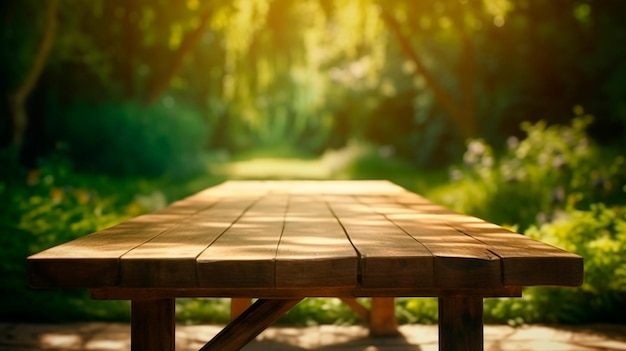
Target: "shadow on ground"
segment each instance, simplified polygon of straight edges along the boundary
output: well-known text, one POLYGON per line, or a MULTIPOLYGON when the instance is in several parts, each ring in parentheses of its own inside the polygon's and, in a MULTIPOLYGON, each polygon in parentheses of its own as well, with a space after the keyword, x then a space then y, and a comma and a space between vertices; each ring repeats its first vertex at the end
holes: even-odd
MULTIPOLYGON (((274 327, 268 329, 242 350, 247 351, 291 351, 314 350, 375 351, 433 351, 438 349, 437 325, 404 325, 400 327, 401 337, 376 338, 368 336, 368 329, 362 326, 341 326, 323 325, 307 327, 274 327)), ((514 327, 503 325, 490 325, 485 327, 485 351, 519 351, 530 350, 553 351, 626 351, 626 325, 599 324, 595 325, 550 327, 537 325, 514 327)), ((29 351, 40 350, 69 351, 109 351, 128 350, 130 346, 129 325, 121 323, 34 324, 0 323, 0 351, 29 351)), ((179 325, 176 332, 176 351, 198 350, 216 334, 221 330, 221 326, 209 325, 197 325, 187 326, 179 325)))

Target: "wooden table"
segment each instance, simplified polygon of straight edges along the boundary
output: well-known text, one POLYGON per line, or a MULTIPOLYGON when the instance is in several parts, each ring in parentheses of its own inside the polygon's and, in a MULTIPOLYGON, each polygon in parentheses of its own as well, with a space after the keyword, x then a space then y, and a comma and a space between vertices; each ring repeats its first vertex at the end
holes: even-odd
POLYGON ((583 262, 581 257, 478 219, 453 212, 389 182, 383 181, 230 181, 198 193, 151 214, 144 215, 110 228, 49 249, 28 258, 29 283, 36 288, 80 287, 90 289, 95 299, 124 299, 132 301, 131 350, 174 350, 174 300, 178 297, 254 297, 259 299, 201 350, 238 350, 305 297, 439 297, 439 350, 483 350, 483 297, 521 296, 521 287, 538 285, 575 286, 582 284, 583 262))

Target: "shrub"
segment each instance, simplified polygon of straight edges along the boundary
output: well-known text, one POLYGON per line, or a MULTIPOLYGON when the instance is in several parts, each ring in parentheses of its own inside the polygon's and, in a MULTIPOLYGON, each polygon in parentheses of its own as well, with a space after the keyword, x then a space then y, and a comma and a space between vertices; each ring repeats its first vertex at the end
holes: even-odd
POLYGON ((481 140, 471 140, 464 156, 464 166, 452 170, 456 189, 439 196, 441 202, 462 212, 472 214, 500 224, 517 225, 522 231, 537 222, 542 223, 550 222, 561 211, 571 208, 585 209, 595 202, 619 203, 624 195, 626 180, 624 169, 624 157, 620 156, 609 162, 588 138, 585 131, 593 119, 587 115, 580 115, 573 119, 571 125, 548 125, 544 122, 521 124, 527 136, 522 141, 512 137, 508 139, 508 148, 498 159, 491 147, 481 140))
POLYGON ((170 108, 159 105, 147 107, 133 103, 128 103, 117 105, 80 102, 70 107, 66 114, 60 130, 68 147, 69 154, 78 168, 122 176, 129 175, 158 176, 166 174, 176 177, 186 176, 201 167, 201 154, 209 139, 208 127, 196 111, 185 108, 170 108))
POLYGON ((4 258, 0 264, 0 294, 8 301, 0 310, 0 321, 63 321, 83 318, 118 319, 129 313, 117 303, 106 305, 100 302, 88 304, 89 296, 88 291, 76 290, 63 290, 35 291, 28 288, 26 281, 26 257, 41 250, 117 223, 131 216, 117 207, 125 207, 125 202, 103 189, 99 192, 91 187, 81 185, 84 181, 71 173, 70 169, 56 160, 53 164, 43 164, 36 176, 29 176, 29 186, 14 184, 10 187, 0 188, 0 231, 0 256, 4 258))

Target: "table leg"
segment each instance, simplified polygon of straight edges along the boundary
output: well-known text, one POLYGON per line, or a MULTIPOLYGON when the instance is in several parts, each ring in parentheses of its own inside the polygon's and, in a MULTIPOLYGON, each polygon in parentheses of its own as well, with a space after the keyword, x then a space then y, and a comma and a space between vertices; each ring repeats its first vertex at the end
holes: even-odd
POLYGON ((131 351, 175 351, 175 299, 157 299, 155 300, 133 300, 131 303, 131 351))
POLYGON ((394 336, 399 334, 397 322, 395 314, 395 299, 392 297, 373 297, 371 301, 371 307, 369 317, 370 336, 394 336))
POLYGON ((259 299, 245 311, 232 321, 210 341, 206 345, 200 349, 200 351, 219 350, 239 350, 303 299, 299 299, 259 299))
POLYGON ((455 351, 459 350, 470 351, 483 351, 483 299, 480 297, 441 297, 439 300, 439 351, 455 351))

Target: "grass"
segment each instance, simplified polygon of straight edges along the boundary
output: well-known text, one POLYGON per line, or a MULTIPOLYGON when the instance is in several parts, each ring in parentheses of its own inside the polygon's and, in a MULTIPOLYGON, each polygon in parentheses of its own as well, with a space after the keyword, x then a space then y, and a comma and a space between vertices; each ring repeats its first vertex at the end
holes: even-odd
POLYGON ((209 168, 209 172, 215 177, 223 179, 261 179, 265 180, 310 179, 316 180, 333 179, 384 179, 392 181, 408 189, 425 195, 431 191, 447 182, 447 170, 419 169, 402 160, 396 158, 370 145, 353 142, 343 148, 335 150, 328 150, 318 157, 286 150, 257 150, 237 155, 228 160, 212 163, 209 168))
POLYGON ((210 171, 214 174, 230 179, 328 179, 332 176, 331 172, 322 161, 318 159, 310 160, 287 158, 254 158, 252 159, 234 161, 212 166, 210 171))

